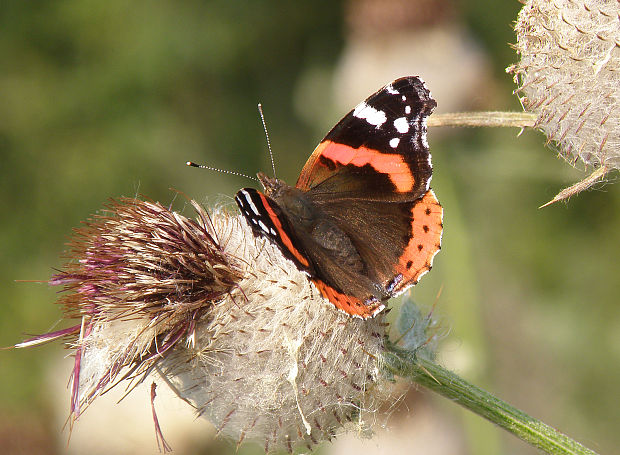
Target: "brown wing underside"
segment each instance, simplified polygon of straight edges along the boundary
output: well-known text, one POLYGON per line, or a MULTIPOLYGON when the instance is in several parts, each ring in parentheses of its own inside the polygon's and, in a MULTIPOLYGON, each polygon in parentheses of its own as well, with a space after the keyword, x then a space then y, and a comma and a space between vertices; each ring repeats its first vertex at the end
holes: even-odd
POLYGON ((414 284, 431 268, 433 259, 440 247, 442 228, 442 208, 430 189, 424 196, 414 201, 381 203, 356 199, 326 200, 322 199, 315 204, 323 216, 332 221, 348 236, 361 258, 362 266, 355 269, 338 261, 336 257, 320 245, 310 232, 300 237, 321 278, 345 294, 354 296, 365 302, 371 296, 383 301, 414 284))

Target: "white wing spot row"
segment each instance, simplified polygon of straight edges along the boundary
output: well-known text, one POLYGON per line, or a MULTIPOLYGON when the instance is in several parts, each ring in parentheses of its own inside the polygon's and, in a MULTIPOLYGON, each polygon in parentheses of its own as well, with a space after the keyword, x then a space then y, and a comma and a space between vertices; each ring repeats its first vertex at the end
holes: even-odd
POLYGON ((355 117, 366 120, 368 123, 374 126, 379 127, 385 123, 387 119, 385 112, 376 109, 369 105, 364 102, 362 102, 354 109, 353 114, 355 117))

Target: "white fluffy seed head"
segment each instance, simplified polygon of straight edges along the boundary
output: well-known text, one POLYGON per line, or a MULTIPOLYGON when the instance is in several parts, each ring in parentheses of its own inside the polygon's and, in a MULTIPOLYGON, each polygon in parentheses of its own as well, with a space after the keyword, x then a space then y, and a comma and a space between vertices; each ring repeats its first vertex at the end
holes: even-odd
POLYGON ((386 327, 382 315, 368 320, 354 319, 338 310, 318 293, 307 277, 269 241, 255 237, 243 216, 219 212, 210 217, 198 204, 192 202, 198 216, 194 221, 155 203, 125 199, 109 205, 107 214, 94 218, 76 233, 71 250, 73 259, 50 283, 65 286, 62 300, 68 318, 79 318, 82 324, 71 329, 69 345, 76 352, 71 413, 74 419, 106 389, 125 379, 145 377, 172 386, 179 396, 196 408, 198 413, 212 422, 219 432, 238 441, 259 441, 267 451, 308 447, 334 436, 348 425, 362 431, 371 427, 375 411, 390 387, 380 374, 386 327))
POLYGON ((372 423, 374 411, 386 387, 384 380, 380 384, 380 359, 383 348, 385 329, 381 316, 370 320, 354 319, 342 313, 319 295, 306 276, 282 256, 278 248, 268 241, 254 237, 244 218, 221 214, 213 219, 227 255, 238 258, 245 275, 233 292, 210 312, 208 320, 196 328, 196 346, 189 349, 177 347, 159 366, 180 395, 187 400, 222 433, 239 441, 248 440, 262 441, 267 452, 273 449, 293 450, 296 446, 311 446, 333 436, 348 424, 363 428, 372 423))
POLYGON ((522 59, 507 70, 515 74, 515 81, 519 86, 517 92, 525 109, 537 115, 536 127, 543 131, 549 141, 557 144, 561 154, 566 160, 573 164, 579 160, 596 168, 619 169, 620 163, 620 3, 616 0, 528 0, 519 14, 515 29, 517 37, 516 48, 522 59))

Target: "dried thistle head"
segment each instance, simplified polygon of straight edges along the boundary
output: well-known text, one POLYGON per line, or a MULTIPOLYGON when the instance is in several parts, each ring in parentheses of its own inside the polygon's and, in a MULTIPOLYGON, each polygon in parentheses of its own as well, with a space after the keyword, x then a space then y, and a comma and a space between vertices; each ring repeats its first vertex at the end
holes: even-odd
POLYGON ((196 342, 193 347, 176 349, 160 363, 161 369, 180 395, 189 401, 223 433, 240 442, 244 440, 262 441, 266 451, 283 448, 289 451, 300 445, 309 447, 321 441, 332 438, 342 427, 350 422, 359 429, 369 425, 385 384, 380 385, 380 360, 384 345, 385 327, 382 316, 369 320, 353 318, 339 311, 319 294, 305 275, 283 256, 275 245, 264 239, 255 239, 244 218, 221 215, 213 218, 216 229, 223 241, 226 253, 241 259, 244 277, 226 299, 214 306, 209 315, 210 320, 196 329, 196 342))
POLYGON ((348 425, 360 430, 371 426, 375 410, 388 390, 380 369, 386 330, 382 315, 370 320, 354 319, 340 312, 319 294, 308 279, 269 241, 255 237, 243 217, 220 212, 211 217, 197 204, 192 202, 198 216, 194 221, 155 203, 123 198, 107 207, 107 213, 93 218, 75 233, 67 267, 50 281, 65 288, 61 300, 68 318, 78 318, 81 324, 24 342, 23 346, 68 336, 68 346, 74 349, 72 412, 74 419, 105 390, 123 381, 147 379, 167 383, 223 434, 240 442, 252 440, 262 443, 267 451, 313 445, 335 435, 348 425))
POLYGON ((516 48, 521 57, 520 61, 507 70, 515 75, 515 81, 519 86, 517 92, 525 109, 537 115, 536 127, 545 133, 549 142, 556 143, 561 155, 574 166, 579 160, 595 169, 594 173, 583 181, 559 194, 554 200, 564 199, 589 187, 611 170, 620 169, 620 3, 616 0, 528 0, 519 14, 515 29, 517 37, 516 48))
POLYGON ((57 335, 75 335, 69 344, 76 349, 76 362, 73 374, 72 414, 77 417, 82 409, 130 368, 133 374, 147 373, 164 354, 178 343, 190 340, 196 324, 205 317, 210 308, 232 290, 241 277, 240 272, 230 262, 222 250, 207 214, 198 204, 192 203, 198 215, 197 220, 191 220, 167 209, 160 204, 130 199, 122 199, 106 207, 106 214, 95 217, 74 233, 69 255, 70 260, 62 272, 52 278, 51 284, 64 286, 64 292, 59 301, 68 319, 80 319, 80 325, 39 338, 44 341, 57 335))

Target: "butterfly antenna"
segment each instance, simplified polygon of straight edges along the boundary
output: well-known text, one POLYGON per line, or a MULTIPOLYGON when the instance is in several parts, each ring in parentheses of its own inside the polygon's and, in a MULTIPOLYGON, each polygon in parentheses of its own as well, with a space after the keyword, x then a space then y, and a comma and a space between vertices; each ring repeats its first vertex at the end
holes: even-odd
POLYGON ((204 165, 198 164, 187 160, 186 164, 187 166, 205 169, 222 173, 227 174, 243 177, 253 180, 258 182, 259 180, 256 178, 248 175, 233 171, 216 168, 204 165))
POLYGON ((271 163, 272 165, 274 179, 276 177, 276 173, 274 160, 272 151, 270 141, 262 108, 262 104, 259 103, 258 106, 259 113, 261 118, 261 120, 266 137, 271 163))

